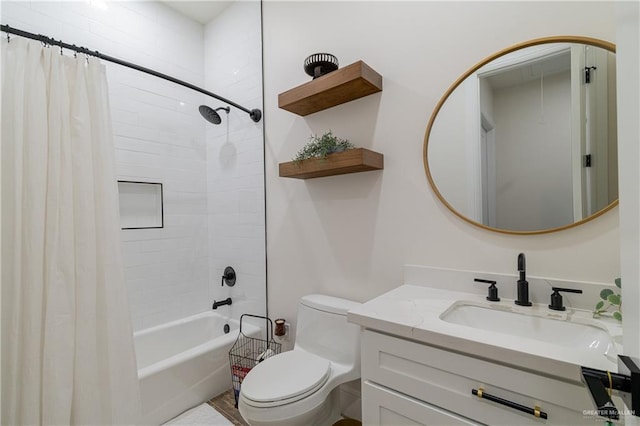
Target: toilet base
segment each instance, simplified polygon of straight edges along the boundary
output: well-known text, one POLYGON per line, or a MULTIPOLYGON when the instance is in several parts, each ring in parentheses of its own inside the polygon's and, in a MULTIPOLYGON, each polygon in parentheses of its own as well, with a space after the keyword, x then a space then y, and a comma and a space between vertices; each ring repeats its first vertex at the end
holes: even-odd
POLYGON ((308 403, 310 401, 299 401, 281 406, 268 408, 258 408, 249 406, 240 400, 238 406, 239 411, 246 422, 253 426, 299 426, 303 425, 316 426, 330 426, 337 421, 341 419, 340 410, 337 403, 338 397, 336 390, 333 390, 320 404, 300 414, 296 415, 300 408, 300 404, 308 403))

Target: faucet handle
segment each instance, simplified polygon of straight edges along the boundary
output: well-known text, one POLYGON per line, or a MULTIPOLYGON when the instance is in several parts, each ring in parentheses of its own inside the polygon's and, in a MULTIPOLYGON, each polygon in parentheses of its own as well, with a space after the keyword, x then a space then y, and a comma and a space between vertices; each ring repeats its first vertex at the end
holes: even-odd
POLYGON ((548 305, 550 309, 560 311, 566 310, 566 308, 563 304, 563 299, 560 293, 561 292, 579 293, 580 295, 584 291, 577 289, 571 289, 556 287, 552 287, 553 292, 550 297, 551 299, 551 303, 552 304, 548 305))
POLYGON ((496 286, 497 281, 477 278, 474 278, 474 281, 477 282, 489 284, 491 285, 488 288, 488 296, 485 298, 489 301, 500 301, 500 298, 498 296, 498 289, 496 286))
POLYGON ((225 267, 221 282, 221 285, 223 288, 225 283, 226 284, 230 287, 234 286, 236 282, 236 273, 232 266, 228 266, 226 267, 225 267))

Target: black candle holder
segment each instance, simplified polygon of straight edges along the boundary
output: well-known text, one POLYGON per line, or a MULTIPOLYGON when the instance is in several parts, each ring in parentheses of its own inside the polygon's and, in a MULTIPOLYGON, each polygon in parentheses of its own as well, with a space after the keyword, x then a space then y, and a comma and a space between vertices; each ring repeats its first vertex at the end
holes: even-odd
POLYGON ((316 53, 307 57, 304 62, 304 69, 307 74, 313 77, 313 79, 329 73, 338 69, 339 65, 338 60, 334 55, 326 53, 316 53))

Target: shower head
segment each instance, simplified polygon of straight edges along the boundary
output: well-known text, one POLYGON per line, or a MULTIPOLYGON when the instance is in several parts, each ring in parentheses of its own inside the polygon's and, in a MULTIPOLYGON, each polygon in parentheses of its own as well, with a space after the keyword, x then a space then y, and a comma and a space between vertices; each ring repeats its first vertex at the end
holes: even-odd
POLYGON ((220 110, 224 110, 228 115, 230 111, 230 107, 224 107, 216 108, 215 110, 205 105, 201 105, 199 108, 200 113, 204 119, 213 124, 217 125, 221 123, 221 118, 217 111, 220 110))

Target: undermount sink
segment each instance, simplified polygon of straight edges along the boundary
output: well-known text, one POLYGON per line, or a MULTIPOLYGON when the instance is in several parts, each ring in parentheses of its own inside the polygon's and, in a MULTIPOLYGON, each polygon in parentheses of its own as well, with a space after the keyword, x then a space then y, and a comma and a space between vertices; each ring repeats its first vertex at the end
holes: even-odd
POLYGON ((505 305, 485 306, 464 302, 456 302, 440 316, 441 320, 451 323, 483 330, 490 331, 567 347, 577 350, 584 350, 593 351, 603 355, 610 359, 615 359, 617 352, 614 340, 606 328, 590 323, 586 318, 576 319, 567 314, 560 314, 546 313, 542 315, 538 315, 521 312, 515 307, 510 307, 505 305))

